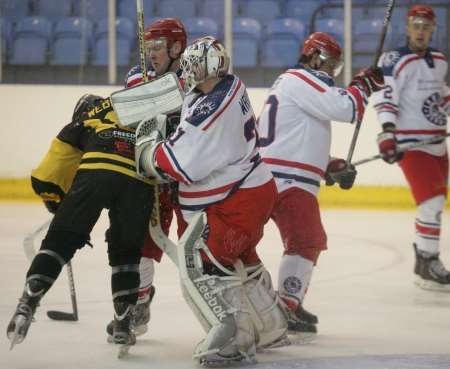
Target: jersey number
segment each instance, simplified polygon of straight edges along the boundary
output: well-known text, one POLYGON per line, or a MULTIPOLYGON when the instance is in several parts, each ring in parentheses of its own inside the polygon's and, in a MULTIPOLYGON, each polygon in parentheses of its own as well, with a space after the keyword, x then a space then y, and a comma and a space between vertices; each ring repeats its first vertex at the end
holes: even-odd
POLYGON ((245 122, 244 127, 244 135, 247 141, 247 142, 251 140, 255 137, 258 144, 258 137, 256 129, 255 119, 253 115, 250 119, 245 122))
POLYGON ((387 99, 392 99, 392 91, 393 91, 391 86, 387 85, 384 89, 384 98, 387 99))
POLYGON ((259 137, 259 146, 264 147, 270 145, 274 141, 275 137, 275 132, 276 116, 279 102, 275 95, 270 95, 265 103, 269 105, 268 116, 268 137, 259 137))

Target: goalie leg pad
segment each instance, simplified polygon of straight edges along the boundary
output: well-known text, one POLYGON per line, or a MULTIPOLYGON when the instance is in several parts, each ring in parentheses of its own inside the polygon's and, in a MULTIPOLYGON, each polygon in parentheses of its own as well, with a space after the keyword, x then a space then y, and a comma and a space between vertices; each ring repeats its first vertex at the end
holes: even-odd
POLYGON ((201 237, 206 223, 204 214, 198 214, 193 219, 180 241, 178 263, 185 298, 207 332, 207 336, 197 347, 194 353, 194 358, 207 365, 210 359, 216 364, 222 358, 224 363, 246 360, 253 360, 257 343, 265 345, 277 340, 287 333, 287 320, 274 292, 268 272, 260 265, 253 267, 245 268, 239 259, 235 265, 236 271, 230 271, 218 263, 211 254, 201 237), (205 251, 217 268, 223 272, 225 276, 203 274, 203 263, 201 258, 200 251, 205 251))

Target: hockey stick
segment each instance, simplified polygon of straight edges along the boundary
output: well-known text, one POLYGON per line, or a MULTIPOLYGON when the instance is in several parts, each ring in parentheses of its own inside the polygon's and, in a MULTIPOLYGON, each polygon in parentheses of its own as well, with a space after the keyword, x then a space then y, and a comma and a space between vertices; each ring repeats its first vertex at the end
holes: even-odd
MULTIPOLYGON (((422 140, 403 147, 400 147, 399 152, 406 152, 406 151, 422 147, 431 144, 438 142, 448 137, 450 137, 450 133, 446 133, 448 134, 440 136, 435 136, 428 139, 422 140)), ((382 154, 378 154, 352 163, 355 167, 356 166, 363 164, 382 158, 382 154)))
MULTIPOLYGON (((47 312, 47 316, 51 319, 55 320, 68 321, 78 321, 78 313, 76 297, 72 266, 70 261, 66 264, 68 277, 73 313, 70 313, 52 310, 47 312)), ((34 247, 35 240, 39 234, 46 230, 51 223, 52 219, 50 219, 43 224, 39 227, 33 232, 26 236, 23 242, 23 245, 25 253, 30 262, 32 261, 36 254, 36 251, 34 247)))
MULTIPOLYGON (((137 16, 138 36, 139 46, 140 64, 142 75, 143 83, 148 82, 147 69, 145 56, 144 23, 144 17, 143 0, 136 0, 137 16)), ((155 226, 160 224, 159 194, 159 189, 157 183, 154 187, 154 201, 152 213, 150 221, 155 226)), ((140 163, 136 163, 137 167, 140 163)))
POLYGON ((47 311, 47 315, 50 319, 54 320, 65 321, 78 321, 78 313, 76 296, 72 265, 70 260, 66 265, 67 272, 69 284, 72 308, 72 313, 64 312, 60 311, 52 310, 47 311))
MULTIPOLYGON (((389 0, 389 1, 386 7, 385 17, 384 19, 383 26, 380 37, 377 49, 376 50, 373 66, 376 67, 379 58, 380 58, 383 48, 388 26, 389 25, 395 3, 395 0, 389 0)), ((362 117, 357 120, 355 128, 349 150, 347 157, 347 163, 351 163, 356 144, 360 129, 362 121, 362 117)))
POLYGON ((52 220, 53 219, 49 219, 39 227, 33 232, 29 234, 24 238, 23 245, 25 253, 27 257, 30 262, 31 263, 36 254, 36 252, 34 246, 34 242, 38 235, 48 228, 52 220))

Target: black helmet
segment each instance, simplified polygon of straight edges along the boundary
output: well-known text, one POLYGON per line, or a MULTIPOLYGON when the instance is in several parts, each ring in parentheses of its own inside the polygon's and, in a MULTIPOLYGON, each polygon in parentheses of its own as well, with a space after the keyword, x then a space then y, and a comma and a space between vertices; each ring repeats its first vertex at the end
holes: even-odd
POLYGON ((75 106, 72 117, 72 121, 80 120, 81 117, 83 113, 87 112, 94 108, 100 101, 104 100, 101 96, 89 94, 84 94, 78 101, 75 106))

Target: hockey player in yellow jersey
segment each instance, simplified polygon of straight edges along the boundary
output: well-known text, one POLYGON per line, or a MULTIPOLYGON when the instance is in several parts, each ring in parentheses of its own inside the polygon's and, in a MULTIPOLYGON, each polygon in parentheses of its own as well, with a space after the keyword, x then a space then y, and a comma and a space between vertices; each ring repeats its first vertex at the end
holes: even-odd
POLYGON ((115 313, 113 341, 125 348, 135 343, 135 338, 130 326, 133 308, 137 300, 139 285, 139 264, 141 249, 152 209, 153 196, 151 182, 136 176, 134 156, 135 130, 121 127, 109 100, 93 95, 85 95, 77 102, 71 122, 60 131, 40 165, 32 173, 32 184, 34 189, 43 199, 48 209, 55 214, 45 238, 26 275, 25 287, 16 310, 6 331, 12 345, 24 340, 40 300, 51 287, 59 275, 64 265, 71 260, 77 250, 84 246, 103 209, 108 209, 110 224, 107 241, 109 262, 112 268, 111 287, 115 313))

